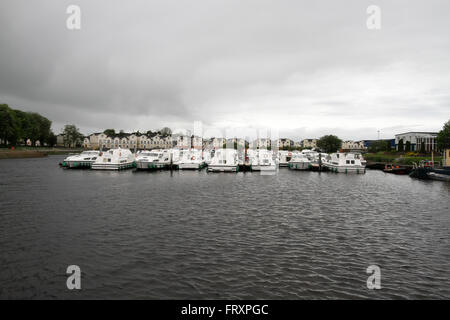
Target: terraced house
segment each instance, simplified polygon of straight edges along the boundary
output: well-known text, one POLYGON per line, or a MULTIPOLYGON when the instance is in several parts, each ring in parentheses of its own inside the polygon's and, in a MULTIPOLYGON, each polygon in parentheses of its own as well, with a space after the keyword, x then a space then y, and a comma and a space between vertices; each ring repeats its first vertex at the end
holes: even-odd
POLYGON ((142 149, 163 149, 172 147, 172 140, 170 136, 165 136, 155 135, 151 137, 145 134, 133 133, 121 133, 111 136, 104 133, 94 133, 84 138, 83 144, 84 148, 97 150, 100 149, 123 148, 144 150, 142 149))

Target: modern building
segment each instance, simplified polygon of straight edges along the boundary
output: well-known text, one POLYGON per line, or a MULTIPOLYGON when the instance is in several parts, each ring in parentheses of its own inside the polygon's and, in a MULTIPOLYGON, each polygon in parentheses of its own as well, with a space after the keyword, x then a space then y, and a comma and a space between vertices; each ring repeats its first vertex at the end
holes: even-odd
POLYGON ((373 142, 382 141, 389 141, 390 144, 392 149, 394 149, 396 146, 395 139, 381 139, 379 140, 363 140, 364 145, 365 149, 368 149, 373 142))
POLYGON ((436 140, 437 136, 437 132, 405 132, 407 133, 395 134, 395 146, 396 150, 399 150, 399 144, 402 140, 404 151, 417 151, 421 150, 422 144, 424 145, 424 149, 426 152, 437 151, 437 142, 436 140), (410 150, 406 150, 406 146, 409 142, 410 146, 410 150))

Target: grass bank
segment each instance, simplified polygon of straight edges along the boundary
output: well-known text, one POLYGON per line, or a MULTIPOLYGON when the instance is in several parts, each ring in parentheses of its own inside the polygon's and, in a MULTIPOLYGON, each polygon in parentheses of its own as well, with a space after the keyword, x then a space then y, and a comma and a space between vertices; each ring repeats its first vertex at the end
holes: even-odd
POLYGON ((64 155, 72 153, 78 153, 82 151, 81 149, 67 149, 63 148, 29 147, 18 147, 13 150, 9 148, 0 148, 0 159, 4 159, 27 158, 34 158, 45 157, 49 155, 64 155))
MULTIPOLYGON (((363 155, 366 160, 370 162, 391 163, 403 165, 412 165, 414 162, 417 163, 423 160, 431 160, 431 154, 424 155, 410 152, 406 153, 390 152, 379 152, 377 153, 367 153, 363 155)), ((442 162, 442 156, 437 156, 435 153, 434 159, 435 163, 437 161, 442 162)))

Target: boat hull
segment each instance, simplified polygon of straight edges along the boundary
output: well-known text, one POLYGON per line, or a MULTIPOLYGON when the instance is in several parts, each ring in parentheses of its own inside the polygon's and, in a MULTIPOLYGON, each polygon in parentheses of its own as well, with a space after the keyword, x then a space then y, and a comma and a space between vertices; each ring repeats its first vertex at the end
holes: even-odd
POLYGON ((137 161, 136 164, 136 168, 139 170, 148 170, 163 169, 168 167, 169 165, 170 164, 163 163, 139 161, 137 161))
POLYGON ((133 162, 126 162, 122 163, 94 163, 91 165, 91 169, 96 170, 119 170, 130 169, 135 167, 135 163, 133 162))
POLYGON ((365 174, 365 167, 359 166, 337 166, 333 165, 328 164, 324 165, 327 167, 329 171, 337 173, 356 174, 365 174))
POLYGON ((413 169, 413 170, 409 175, 414 178, 423 179, 428 179, 444 181, 450 181, 450 168, 446 167, 441 169, 437 169, 429 167, 423 168, 425 167, 420 167, 413 169))
POLYGON ((179 169, 182 170, 198 170, 202 169, 204 165, 201 163, 179 163, 178 166, 179 169))
POLYGON ((309 162, 290 162, 288 166, 289 166, 290 169, 295 170, 309 170, 311 167, 309 162))
POLYGON ((395 168, 393 169, 386 169, 382 170, 386 173, 389 173, 399 175, 405 175, 409 173, 408 170, 409 169, 399 168, 395 168))
POLYGON ((427 175, 429 179, 443 181, 450 181, 450 175, 446 174, 442 174, 435 172, 429 172, 427 175))
POLYGON ((219 165, 212 165, 208 166, 208 171, 211 172, 236 172, 238 171, 238 167, 237 165, 233 166, 219 165))
POLYGON ((71 161, 64 161, 65 165, 62 165, 68 168, 75 169, 91 168, 91 166, 94 161, 75 161, 69 160, 71 161))

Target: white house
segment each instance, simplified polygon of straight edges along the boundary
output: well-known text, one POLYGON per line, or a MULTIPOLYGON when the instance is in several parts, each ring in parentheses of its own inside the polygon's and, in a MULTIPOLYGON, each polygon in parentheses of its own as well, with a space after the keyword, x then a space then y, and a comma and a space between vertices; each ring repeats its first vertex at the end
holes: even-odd
POLYGON ((423 144, 426 152, 437 151, 437 142, 436 140, 437 136, 437 132, 405 132, 407 133, 395 134, 395 142, 396 150, 399 150, 398 146, 400 141, 403 141, 404 150, 409 151, 418 151, 421 149, 421 145, 423 144), (406 145, 408 141, 411 145, 410 150, 406 150, 406 145))

